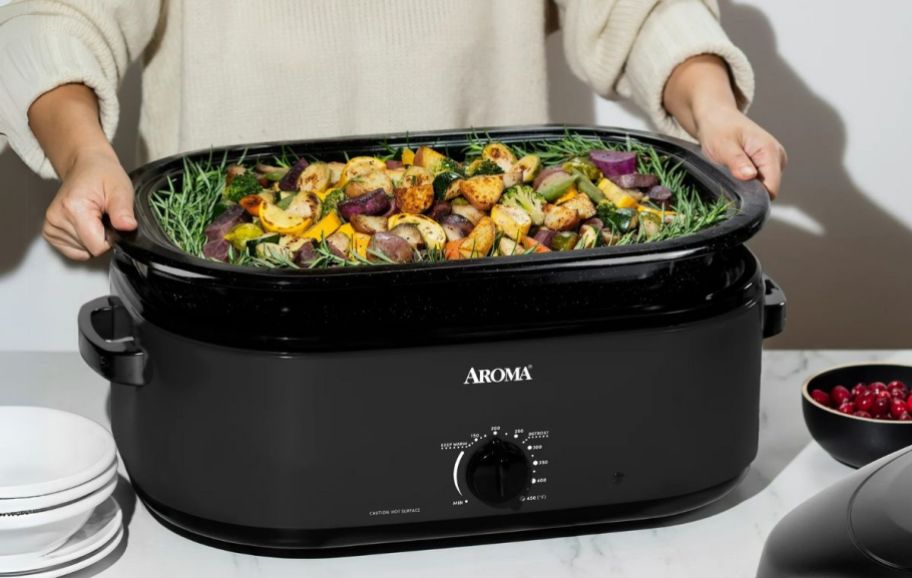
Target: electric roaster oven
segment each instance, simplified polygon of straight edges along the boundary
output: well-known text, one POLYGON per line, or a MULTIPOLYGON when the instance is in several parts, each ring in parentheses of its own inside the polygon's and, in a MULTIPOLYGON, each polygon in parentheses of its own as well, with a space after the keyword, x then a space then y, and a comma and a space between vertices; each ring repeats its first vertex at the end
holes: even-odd
MULTIPOLYGON (((732 217, 691 237, 628 246, 445 262, 294 271, 255 269, 208 261, 185 254, 168 242, 153 217, 148 198, 181 174, 182 158, 164 159, 134 171, 138 232, 114 237, 110 295, 87 303, 79 313, 81 353, 88 364, 111 382, 111 427, 137 494, 162 524, 215 545, 272 553, 370 545, 393 549, 424 540, 494 535, 671 516, 717 501, 737 483, 757 452, 762 339, 782 330, 785 298, 743 243, 759 230, 769 211, 768 195, 758 182, 739 183, 687 143, 646 133, 569 126, 570 131, 618 142, 629 137, 678 158, 707 199, 722 194, 733 202, 732 217)), ((344 159, 344 155, 379 154, 385 147, 428 144, 457 157, 470 136, 466 131, 267 144, 194 153, 195 160, 227 152, 229 160, 271 158, 283 147, 299 155, 344 159)), ((506 143, 563 138, 566 126, 488 130, 490 138, 506 143)))

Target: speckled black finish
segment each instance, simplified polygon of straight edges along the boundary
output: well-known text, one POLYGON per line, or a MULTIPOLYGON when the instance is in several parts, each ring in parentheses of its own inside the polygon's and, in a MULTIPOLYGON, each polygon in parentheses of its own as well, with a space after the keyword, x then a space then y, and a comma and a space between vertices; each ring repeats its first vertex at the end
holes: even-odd
MULTIPOLYGON (((168 242, 156 223, 148 203, 150 194, 165 187, 167 177, 180 175, 182 157, 172 157, 148 165, 132 173, 137 195, 138 233, 115 237, 115 263, 137 292, 145 317, 175 332, 221 343, 261 349, 338 349, 449 341, 487 336, 502 338, 531 332, 571 331, 610 319, 613 324, 641 327, 666 325, 702 316, 710 309, 726 310, 737 297, 722 291, 738 277, 741 259, 731 253, 760 228, 770 208, 767 193, 757 181, 745 183, 732 179, 727 171, 707 161, 692 144, 656 135, 603 128, 546 126, 481 131, 504 143, 561 138, 567 130, 612 141, 634 138, 680 159, 706 196, 725 195, 738 206, 731 218, 716 227, 685 238, 633 246, 440 263, 296 271, 261 270, 206 261, 183 253, 168 242)), ((392 146, 430 144, 458 158, 469 134, 461 131, 255 145, 192 153, 194 160, 228 153, 231 160, 269 158, 284 148, 299 155, 310 154, 327 159, 382 152, 384 143, 392 146)))
POLYGON ((819 405, 810 398, 809 392, 819 388, 828 392, 837 385, 843 385, 850 389, 857 383, 898 380, 912 385, 912 366, 885 364, 861 364, 831 369, 812 378, 802 387, 802 404, 805 421, 812 436, 825 450, 842 463, 858 468, 912 444, 912 422, 880 421, 849 416, 819 405))

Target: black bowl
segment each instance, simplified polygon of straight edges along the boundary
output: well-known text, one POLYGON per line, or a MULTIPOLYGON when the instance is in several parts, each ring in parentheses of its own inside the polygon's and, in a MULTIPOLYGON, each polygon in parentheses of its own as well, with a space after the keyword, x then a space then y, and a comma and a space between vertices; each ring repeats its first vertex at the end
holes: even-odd
POLYGON ((912 366, 885 364, 862 364, 834 368, 811 377, 802 385, 802 401, 804 418, 812 437, 835 459, 854 468, 858 468, 912 444, 912 421, 890 421, 865 418, 841 413, 835 409, 823 406, 810 398, 810 392, 818 388, 828 392, 834 387, 841 384, 850 389, 857 383, 886 382, 898 380, 912 385, 912 366))

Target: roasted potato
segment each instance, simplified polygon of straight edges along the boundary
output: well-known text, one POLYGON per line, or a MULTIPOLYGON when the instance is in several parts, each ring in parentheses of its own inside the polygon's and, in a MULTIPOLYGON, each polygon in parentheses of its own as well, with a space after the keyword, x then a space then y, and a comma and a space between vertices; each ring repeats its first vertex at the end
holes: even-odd
POLYGON ((578 193, 568 200, 562 203, 562 206, 575 210, 578 216, 581 221, 593 217, 596 213, 596 209, 591 200, 586 194, 578 193))
POLYGON ((414 250, 423 247, 424 241, 418 228, 412 224, 400 224, 391 228, 388 232, 405 240, 414 250))
POLYGON ((340 181, 342 173, 346 163, 337 162, 328 162, 327 165, 330 171, 330 184, 334 185, 340 181))
POLYGON ((514 165, 517 161, 513 153, 504 145, 500 143, 491 143, 484 147, 481 157, 483 159, 490 160, 499 166, 505 173, 511 171, 514 165))
POLYGON ((387 168, 385 162, 375 157, 359 156, 351 159, 347 162, 342 170, 337 186, 342 187, 350 180, 378 171, 383 171, 387 168))
POLYGON ((519 208, 506 206, 497 204, 491 209, 491 218, 495 224, 498 230, 502 231, 505 236, 516 241, 520 240, 527 235, 532 224, 532 220, 528 213, 519 208))
POLYGON ((392 181, 385 171, 375 171, 349 179, 344 188, 345 193, 350 199, 379 189, 389 196, 393 191, 392 181))
POLYGON ((366 234, 373 234, 380 231, 387 231, 387 217, 381 216, 372 216, 360 214, 356 214, 351 217, 350 222, 355 231, 366 234))
POLYGON ((417 228, 425 245, 430 249, 434 250, 438 250, 442 249, 447 240, 446 235, 441 225, 429 217, 423 215, 403 213, 399 213, 390 216, 388 220, 388 227, 394 230, 402 225, 412 225, 417 228))
POLYGON ((459 252, 461 258, 469 258, 482 257, 488 255, 493 247, 496 234, 496 229, 493 220, 489 217, 483 217, 476 225, 470 234, 460 241, 459 252))
POLYGON ((397 188, 395 191, 396 205, 401 212, 419 214, 430 208, 434 201, 433 188, 431 184, 421 184, 397 188))
POLYGON ((368 258, 376 260, 378 255, 388 260, 398 263, 407 263, 414 260, 414 250, 410 244, 402 238, 391 233, 385 232, 377 232, 372 236, 367 249, 368 258))
POLYGON ((481 211, 488 211, 497 203, 504 190, 504 180, 498 175, 485 175, 483 176, 476 176, 460 181, 460 190, 462 194, 469 202, 473 206, 481 211))
POLYGON ((469 221, 474 226, 485 215, 484 211, 479 210, 470 204, 464 199, 456 199, 451 205, 452 213, 463 217, 469 221))
POLYGON ((316 220, 322 215, 322 203, 317 195, 313 192, 302 191, 296 194, 285 211, 289 215, 296 216, 308 219, 316 220))
POLYGON ((547 204, 545 208, 544 226, 555 231, 565 231, 575 228, 579 221, 579 216, 575 209, 566 206, 566 204, 562 205, 557 205, 547 204))
POLYGON ((301 173, 298 179, 297 186, 298 190, 302 192, 319 193, 324 191, 329 186, 331 178, 331 171, 327 163, 317 162, 311 164, 305 169, 301 173))
POLYGON ((414 159, 414 165, 424 168, 433 174, 437 172, 439 166, 447 157, 431 148, 426 146, 421 146, 416 151, 414 159))

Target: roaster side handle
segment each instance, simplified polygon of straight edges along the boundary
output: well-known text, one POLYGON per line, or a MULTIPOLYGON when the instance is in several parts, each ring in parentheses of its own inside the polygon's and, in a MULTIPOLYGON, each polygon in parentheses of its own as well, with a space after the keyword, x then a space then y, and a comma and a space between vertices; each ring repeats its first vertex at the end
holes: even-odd
POLYGON ((765 274, 763 276, 764 292, 763 337, 767 338, 775 336, 781 333, 784 329, 786 321, 786 299, 785 294, 776 282, 765 274))
POLYGON ((88 302, 81 307, 78 315, 79 337, 79 348, 82 358, 93 370, 113 383, 136 386, 145 384, 144 373, 146 354, 135 342, 132 319, 120 299, 114 296, 105 296, 88 302))

